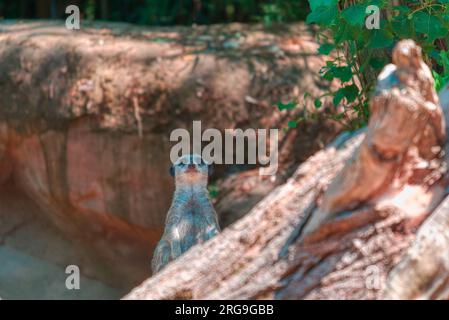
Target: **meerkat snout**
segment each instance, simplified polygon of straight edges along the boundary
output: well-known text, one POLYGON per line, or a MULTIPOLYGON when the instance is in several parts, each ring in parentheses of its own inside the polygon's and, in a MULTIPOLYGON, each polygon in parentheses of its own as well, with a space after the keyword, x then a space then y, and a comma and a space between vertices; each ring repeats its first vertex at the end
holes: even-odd
POLYGON ((204 184, 205 182, 207 185, 208 177, 212 174, 213 170, 212 165, 205 162, 200 156, 195 154, 185 155, 179 158, 170 168, 170 173, 175 179, 176 183, 182 182, 186 179, 192 183, 196 182, 204 184))
POLYGON ((170 174, 175 178, 175 191, 173 197, 172 204, 167 214, 164 233, 154 252, 152 263, 152 268, 153 274, 160 270, 171 261, 176 259, 194 245, 206 241, 217 234, 220 230, 217 215, 210 200, 207 188, 208 178, 212 171, 212 166, 204 161, 199 155, 192 154, 180 157, 170 168, 170 174))

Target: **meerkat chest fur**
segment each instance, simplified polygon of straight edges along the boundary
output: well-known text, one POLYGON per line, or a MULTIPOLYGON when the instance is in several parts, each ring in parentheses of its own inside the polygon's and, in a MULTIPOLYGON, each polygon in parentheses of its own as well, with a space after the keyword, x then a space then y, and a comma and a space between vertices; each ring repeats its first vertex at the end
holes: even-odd
POLYGON ((176 189, 173 200, 166 223, 167 230, 166 231, 173 240, 177 239, 180 243, 183 252, 195 244, 203 242, 209 239, 219 231, 218 223, 216 213, 209 198, 207 189, 203 186, 185 186, 176 189))

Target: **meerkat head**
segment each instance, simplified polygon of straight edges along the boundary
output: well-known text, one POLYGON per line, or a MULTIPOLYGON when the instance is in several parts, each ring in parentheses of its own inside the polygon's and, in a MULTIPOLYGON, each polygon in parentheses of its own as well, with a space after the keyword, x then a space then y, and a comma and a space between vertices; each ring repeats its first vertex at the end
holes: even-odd
POLYGON ((170 168, 170 173, 175 179, 177 186, 185 185, 198 184, 205 186, 207 186, 208 177, 212 174, 212 166, 205 162, 199 155, 195 154, 190 154, 180 157, 170 168))

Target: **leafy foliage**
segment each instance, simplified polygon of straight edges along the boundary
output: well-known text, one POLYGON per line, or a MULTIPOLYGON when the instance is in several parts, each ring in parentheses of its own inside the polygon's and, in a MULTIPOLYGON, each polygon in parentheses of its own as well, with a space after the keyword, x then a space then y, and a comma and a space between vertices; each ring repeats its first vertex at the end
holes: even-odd
MULTIPOLYGON (((303 20, 309 11, 307 0, 80 0, 73 3, 79 5, 83 17, 89 20, 121 21, 146 25, 179 25, 204 24, 236 22, 262 22, 267 25, 279 22, 289 22, 303 20)), ((13 0, 0 0, 0 18, 20 19, 25 18, 65 18, 64 7, 72 3, 68 0, 48 1, 13 0)))
POLYGON ((209 184, 208 188, 209 194, 212 199, 216 199, 218 197, 219 193, 219 189, 217 185, 213 183, 212 183, 210 184, 209 184))
MULTIPOLYGON (((318 97, 313 97, 309 94, 305 95, 303 101, 304 105, 311 98, 316 109, 320 109, 324 105, 321 100, 326 97, 332 97, 333 107, 339 107, 340 112, 332 117, 340 122, 348 129, 356 129, 365 125, 369 118, 368 98, 374 86, 376 77, 383 66, 389 63, 391 49, 398 40, 406 38, 414 39, 423 49, 425 61, 432 67, 437 89, 441 88, 449 79, 449 54, 447 50, 449 23, 449 0, 403 1, 399 6, 393 5, 393 1, 381 0, 357 0, 349 1, 327 0, 309 0, 311 11, 306 20, 310 24, 316 24, 320 27, 318 35, 318 39, 321 44, 318 50, 318 54, 327 56, 327 62, 321 69, 319 74, 323 80, 334 81, 338 84, 338 89, 331 92, 326 92, 318 97), (380 29, 368 29, 365 25, 365 20, 371 12, 366 13, 368 5, 376 5, 380 10, 380 29)), ((297 123, 305 119, 303 114, 302 118, 294 119, 297 123)))

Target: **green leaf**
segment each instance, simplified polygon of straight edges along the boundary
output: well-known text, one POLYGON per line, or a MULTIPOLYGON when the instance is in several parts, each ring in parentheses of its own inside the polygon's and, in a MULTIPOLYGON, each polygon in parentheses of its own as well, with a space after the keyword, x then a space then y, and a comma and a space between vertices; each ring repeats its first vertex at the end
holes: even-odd
POLYGON ((336 28, 337 28, 334 35, 334 41, 337 45, 343 42, 348 41, 356 41, 360 39, 361 37, 363 40, 363 33, 360 27, 358 26, 353 26, 347 23, 338 23, 336 28))
POLYGON ((317 109, 321 107, 322 105, 322 101, 321 103, 320 99, 315 99, 314 102, 315 108, 317 108, 317 109))
POLYGON ((343 88, 344 94, 345 97, 348 102, 348 103, 352 102, 357 98, 359 94, 359 90, 357 86, 353 84, 352 85, 346 86, 343 88))
POLYGON ((411 11, 412 10, 408 7, 404 5, 399 5, 397 6, 393 6, 393 10, 396 10, 402 13, 407 13, 411 11))
POLYGON ((288 122, 288 127, 291 128, 296 128, 297 126, 297 122, 292 120, 288 122))
POLYGON ((412 20, 416 31, 423 34, 427 35, 428 41, 432 43, 435 39, 443 37, 447 34, 448 30, 444 26, 439 18, 435 16, 423 11, 419 11, 413 15, 412 20))
POLYGON ((363 1, 368 5, 375 5, 382 9, 383 8, 387 7, 385 6, 392 0, 368 0, 369 1, 363 1))
POLYGON ((411 21, 402 15, 398 15, 393 19, 392 24, 392 29, 397 38, 409 38, 413 34, 413 30, 411 21))
POLYGON ((215 185, 211 185, 208 187, 209 193, 209 194, 212 198, 216 198, 218 196, 219 192, 219 188, 215 185))
POLYGON ((295 101, 291 101, 286 104, 284 104, 281 102, 279 102, 276 104, 278 109, 281 111, 284 110, 290 110, 296 107, 297 103, 295 101))
POLYGON ((444 76, 442 79, 442 84, 441 89, 446 86, 447 83, 449 83, 449 76, 444 76))
POLYGON ((334 93, 333 102, 333 104, 336 106, 338 106, 344 97, 344 93, 342 88, 338 90, 334 93))
POLYGON ((369 64, 373 69, 377 70, 381 69, 385 66, 387 62, 386 59, 378 57, 372 57, 369 62, 369 64))
POLYGON ((313 11, 316 10, 318 7, 323 6, 336 6, 338 1, 339 0, 309 0, 309 4, 312 12, 313 11))
POLYGON ((318 53, 324 55, 329 55, 331 51, 335 49, 335 45, 334 44, 326 43, 320 46, 318 50, 318 53))
POLYGON ((333 101, 334 105, 338 105, 342 100, 344 98, 346 98, 346 101, 349 103, 353 102, 357 98, 359 94, 359 90, 357 86, 353 84, 352 84, 339 89, 334 94, 334 96, 333 101))
POLYGON ((372 49, 376 49, 388 47, 392 45, 393 43, 393 35, 387 30, 382 29, 376 30, 378 29, 373 29, 372 31, 371 29, 372 35, 368 47, 372 49))
POLYGON ((344 20, 351 25, 357 25, 362 26, 363 24, 364 26, 366 13, 365 14, 366 6, 358 4, 359 5, 353 5, 343 10, 341 14, 344 20))
POLYGON ((337 9, 336 5, 332 5, 334 6, 320 6, 318 7, 310 13, 309 14, 306 19, 306 23, 309 24, 314 23, 327 26, 331 24, 335 18, 337 14, 337 9))
POLYGON ((334 79, 334 75, 332 70, 333 69, 329 70, 323 74, 322 73, 322 77, 326 80, 331 81, 334 79))
POLYGON ((437 92, 441 90, 445 85, 445 84, 449 82, 449 75, 445 75, 443 76, 437 73, 436 71, 432 70, 432 74, 434 78, 435 82, 435 88, 437 92))
POLYGON ((435 45, 434 45, 432 40, 432 42, 428 42, 426 41, 420 44, 423 52, 427 55, 430 55, 432 51, 436 50, 435 49, 435 45))
POLYGON ((439 62, 440 57, 439 55, 439 51, 438 51, 434 49, 435 50, 433 50, 429 53, 429 57, 437 61, 437 64, 438 62, 441 66, 440 60, 439 62))
POLYGON ((444 69, 444 73, 449 76, 449 52, 447 51, 441 51, 439 55, 439 60, 444 69))
POLYGON ((345 66, 343 67, 338 67, 334 68, 333 73, 335 77, 339 79, 343 82, 346 82, 352 79, 352 74, 353 76, 352 70, 350 66, 345 66))
POLYGON ((446 25, 446 28, 449 24, 449 11, 445 11, 447 12, 443 12, 441 16, 443 23, 444 24, 446 25))
POLYGON ((441 89, 442 85, 442 81, 441 77, 438 73, 433 70, 432 69, 432 74, 434 79, 435 85, 434 83, 435 89, 437 92, 441 89))

